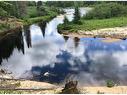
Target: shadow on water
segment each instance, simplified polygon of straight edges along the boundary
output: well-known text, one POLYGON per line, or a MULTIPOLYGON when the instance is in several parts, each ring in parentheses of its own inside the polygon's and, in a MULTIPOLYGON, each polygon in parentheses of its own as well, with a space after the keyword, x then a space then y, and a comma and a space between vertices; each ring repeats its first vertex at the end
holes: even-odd
POLYGON ((32 47, 31 40, 31 34, 29 26, 24 26, 24 33, 26 41, 28 48, 31 47, 32 47))
POLYGON ((41 29, 43 36, 44 38, 45 36, 45 30, 47 22, 44 21, 42 24, 42 22, 38 23, 38 24, 41 29))
POLYGON ((21 50, 24 55, 24 43, 22 33, 22 29, 21 28, 15 32, 12 33, 7 36, 6 36, 2 39, 0 41, 0 65, 3 59, 9 60, 7 59, 12 55, 14 48, 17 48, 20 52, 21 50))

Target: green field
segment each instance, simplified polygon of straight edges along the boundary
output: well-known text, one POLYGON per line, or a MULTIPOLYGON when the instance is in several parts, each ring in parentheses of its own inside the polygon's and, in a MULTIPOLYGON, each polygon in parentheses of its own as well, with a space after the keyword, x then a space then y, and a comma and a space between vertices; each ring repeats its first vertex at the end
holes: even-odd
MULTIPOLYGON (((103 19, 99 20, 101 19, 95 19, 89 20, 81 19, 82 24, 80 25, 75 24, 71 23, 69 23, 70 30, 69 28, 68 30, 72 32, 76 32, 78 30, 93 30, 105 28, 109 28, 118 27, 127 26, 127 17, 115 17, 117 18, 103 19)), ((60 28, 58 29, 62 30, 63 26, 64 25, 60 25, 60 28)))
POLYGON ((89 20, 81 19, 82 24, 80 25, 70 23, 70 25, 71 29, 68 31, 74 32, 72 31, 83 30, 93 30, 105 28, 109 28, 118 27, 127 26, 127 17, 119 17, 115 18, 105 19, 98 20, 100 19, 95 19, 89 20))

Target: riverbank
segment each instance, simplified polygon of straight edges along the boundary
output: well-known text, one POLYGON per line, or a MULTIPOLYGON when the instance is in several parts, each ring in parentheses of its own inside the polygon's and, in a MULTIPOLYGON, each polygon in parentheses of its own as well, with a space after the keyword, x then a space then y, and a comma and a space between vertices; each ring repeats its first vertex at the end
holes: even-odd
POLYGON ((53 15, 43 16, 32 18, 31 18, 24 20, 13 18, 8 18, 8 20, 4 19, 5 20, 0 19, 0 33, 5 31, 10 30, 15 28, 24 26, 25 25, 30 25, 34 23, 43 22, 41 23, 46 22, 48 22, 56 16, 58 14, 51 14, 53 15))
MULTIPOLYGON (((23 79, 14 79, 12 75, 10 74, 12 73, 5 70, 1 69, 0 72, 0 94, 57 94, 61 93, 63 89, 65 84, 64 83, 62 84, 53 84, 46 82, 41 82, 29 80, 23 79)), ((106 85, 104 86, 81 86, 77 85, 77 87, 80 93, 83 94, 103 94, 101 93, 108 94, 126 94, 127 92, 127 86, 117 86, 117 85, 113 87, 107 87, 106 85)))
MULTIPOLYGON (((4 93, 9 94, 57 94, 61 93, 64 86, 56 85, 44 82, 39 82, 27 80, 2 80, 4 81, 0 80, 2 82, 1 86, 6 87, 0 90, 0 94, 6 94, 4 93)), ((81 94, 126 94, 127 92, 127 86, 115 86, 110 88, 105 86, 92 86, 94 87, 89 86, 86 86, 82 87, 78 87, 78 91, 79 90, 81 94)))
POLYGON ((71 22, 68 23, 68 27, 69 27, 68 29, 64 29, 64 25, 59 25, 59 29, 60 33, 61 33, 65 35, 69 35, 69 36, 71 35, 81 37, 103 37, 118 38, 125 38, 127 36, 126 32, 127 26, 126 28, 127 24, 127 17, 115 17, 117 18, 104 19, 98 20, 100 19, 89 20, 81 19, 82 24, 81 25, 75 24, 74 24, 71 22))
POLYGON ((94 30, 88 31, 83 30, 79 30, 76 32, 72 32, 66 31, 62 32, 63 35, 67 36, 80 37, 78 38, 85 37, 92 37, 96 38, 94 37, 108 38, 122 39, 126 39, 127 37, 127 27, 115 27, 113 28, 107 28, 94 30))

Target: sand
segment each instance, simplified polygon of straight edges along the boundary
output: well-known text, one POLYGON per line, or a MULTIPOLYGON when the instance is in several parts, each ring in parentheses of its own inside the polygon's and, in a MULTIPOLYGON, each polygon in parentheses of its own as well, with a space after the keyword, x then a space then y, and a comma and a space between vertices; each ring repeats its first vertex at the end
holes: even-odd
POLYGON ((62 34, 67 36, 80 37, 78 38, 85 37, 94 37, 109 38, 113 38, 118 39, 127 38, 127 27, 115 27, 113 28, 107 28, 95 30, 87 31, 83 30, 79 30, 76 32, 61 31, 62 34))

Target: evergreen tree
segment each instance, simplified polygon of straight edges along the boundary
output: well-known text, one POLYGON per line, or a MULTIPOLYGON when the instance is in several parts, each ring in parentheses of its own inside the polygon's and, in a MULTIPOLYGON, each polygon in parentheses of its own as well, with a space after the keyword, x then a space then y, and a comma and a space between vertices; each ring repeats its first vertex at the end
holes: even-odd
POLYGON ((79 9, 76 5, 75 9, 74 18, 73 22, 76 24, 81 24, 80 19, 80 14, 79 9))
POLYGON ((42 1, 38 1, 37 4, 37 10, 38 16, 42 16, 41 15, 42 10, 41 12, 42 1))
POLYGON ((69 22, 66 16, 64 17, 64 21, 63 25, 64 29, 67 29, 68 28, 68 24, 69 22))
POLYGON ((63 29, 66 30, 70 29, 69 22, 66 16, 64 18, 63 29))

